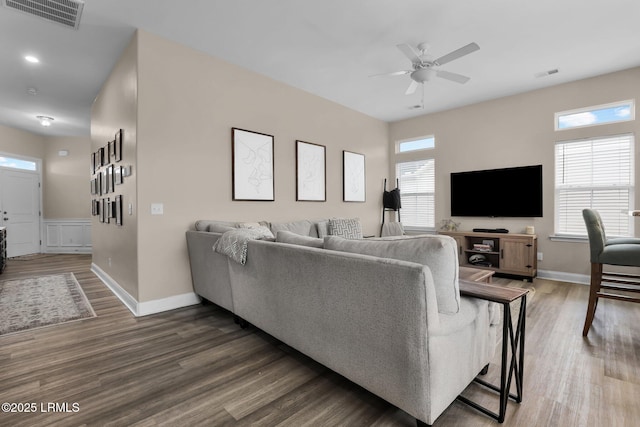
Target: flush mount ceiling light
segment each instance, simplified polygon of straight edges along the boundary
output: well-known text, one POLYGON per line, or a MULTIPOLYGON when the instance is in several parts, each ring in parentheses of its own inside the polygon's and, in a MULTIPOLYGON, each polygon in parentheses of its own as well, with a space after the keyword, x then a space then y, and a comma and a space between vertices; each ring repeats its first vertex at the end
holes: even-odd
POLYGON ((35 88, 32 87, 27 89, 27 93, 33 96, 36 96, 38 92, 39 91, 35 88))
POLYGON ((38 63, 40 62, 38 58, 34 56, 30 55, 26 55, 24 59, 29 62, 32 63, 38 63))
POLYGON ((44 116, 36 116, 42 126, 47 127, 51 125, 54 120, 52 117, 44 116))

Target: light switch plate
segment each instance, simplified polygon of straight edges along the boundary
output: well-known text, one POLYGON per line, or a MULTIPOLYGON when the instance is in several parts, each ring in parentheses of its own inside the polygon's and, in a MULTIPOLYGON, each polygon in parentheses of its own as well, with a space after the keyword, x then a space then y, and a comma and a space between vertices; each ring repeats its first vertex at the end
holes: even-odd
POLYGON ((163 204, 161 203, 154 203, 152 204, 151 205, 151 214, 154 215, 163 215, 163 204))

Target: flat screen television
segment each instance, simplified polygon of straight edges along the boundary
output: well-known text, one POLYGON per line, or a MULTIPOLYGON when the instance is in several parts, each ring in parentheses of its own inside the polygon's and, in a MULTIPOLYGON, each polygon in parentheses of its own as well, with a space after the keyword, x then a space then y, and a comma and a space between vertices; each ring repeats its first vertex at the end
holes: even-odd
POLYGON ((496 217, 542 217, 542 165, 519 167, 451 173, 451 216, 496 217))

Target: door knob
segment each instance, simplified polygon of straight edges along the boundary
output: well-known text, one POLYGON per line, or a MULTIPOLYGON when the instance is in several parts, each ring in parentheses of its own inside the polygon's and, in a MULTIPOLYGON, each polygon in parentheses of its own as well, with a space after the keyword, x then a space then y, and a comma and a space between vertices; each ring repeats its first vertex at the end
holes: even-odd
POLYGON ((4 217, 3 220, 8 221, 9 219, 10 218, 4 217))

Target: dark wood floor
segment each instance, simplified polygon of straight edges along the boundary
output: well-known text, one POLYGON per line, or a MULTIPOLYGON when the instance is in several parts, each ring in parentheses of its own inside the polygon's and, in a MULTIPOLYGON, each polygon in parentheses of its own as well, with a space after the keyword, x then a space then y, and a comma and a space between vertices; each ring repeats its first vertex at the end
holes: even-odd
MULTIPOLYGON (((90 271, 90 255, 43 255, 11 260, 1 279, 73 271, 99 317, 0 337, 0 402, 37 403, 36 413, 0 413, 0 426, 87 425, 108 426, 195 426, 277 426, 414 426, 415 419, 253 327, 243 330, 234 323, 231 314, 213 305, 200 305, 136 319, 90 271), (48 402, 69 405, 68 412, 46 412, 48 402)), ((532 288, 528 306, 524 393, 523 404, 509 403, 506 426, 637 426, 640 420, 640 305, 601 300, 588 340, 580 336, 587 298, 587 286, 536 279, 533 284, 497 278, 496 283, 532 288)), ((455 401, 436 422, 434 426, 494 426, 498 423, 455 401)), ((495 396, 472 384, 464 393, 488 406, 496 404, 495 396)), ((492 364, 488 377, 496 381, 497 365, 492 364)))

